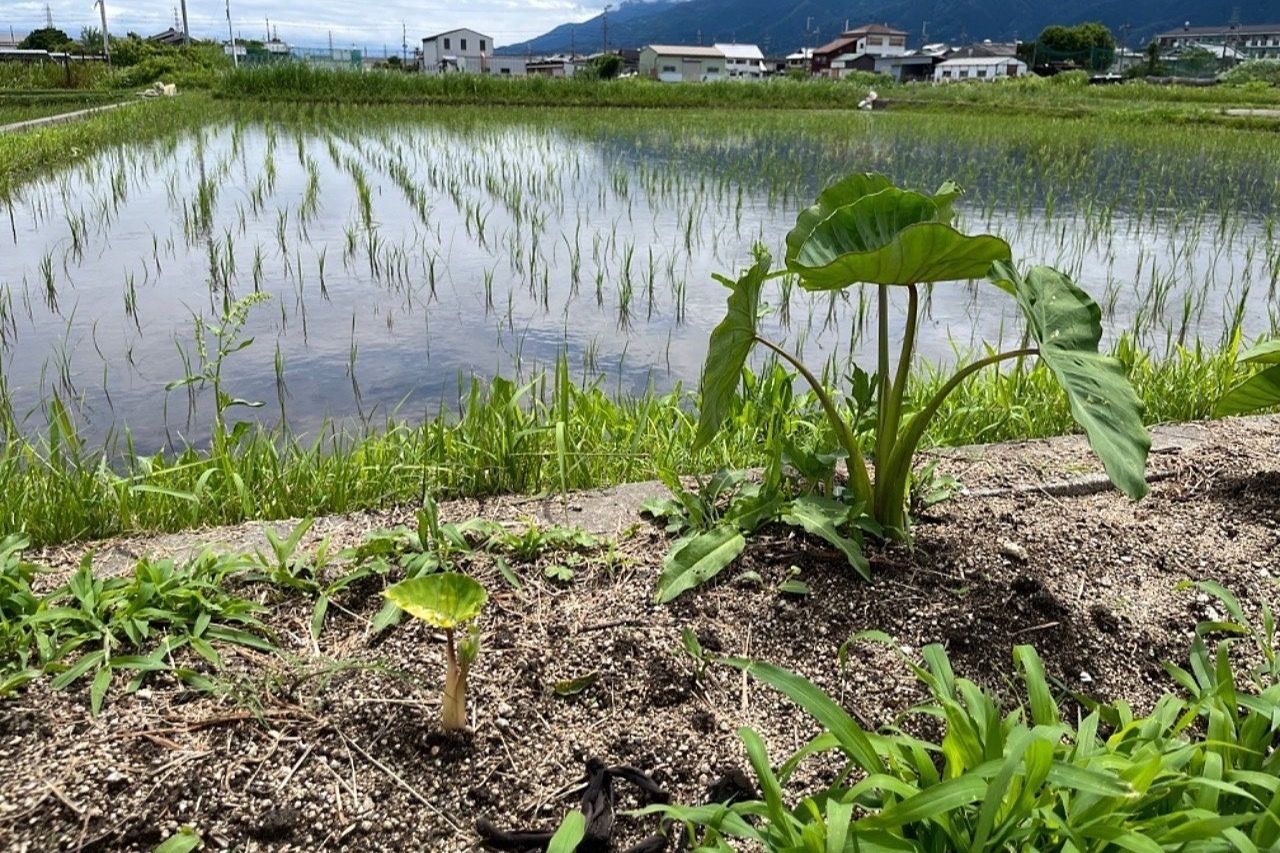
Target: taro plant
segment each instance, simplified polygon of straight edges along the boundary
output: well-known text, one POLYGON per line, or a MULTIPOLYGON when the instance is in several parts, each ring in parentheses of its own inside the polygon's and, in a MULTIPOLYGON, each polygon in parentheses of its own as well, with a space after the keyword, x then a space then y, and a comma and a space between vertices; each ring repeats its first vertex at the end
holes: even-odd
POLYGON ((390 601, 409 614, 445 632, 447 668, 442 710, 442 726, 447 731, 460 730, 466 728, 466 682, 469 669, 480 653, 479 627, 473 625, 460 642, 456 637, 457 630, 478 616, 487 601, 487 594, 483 586, 468 576, 454 572, 442 572, 404 580, 389 588, 385 594, 390 601))
POLYGON ((1260 369, 1238 382, 1224 395, 1215 408, 1215 415, 1221 417, 1240 415, 1280 406, 1280 339, 1273 339, 1259 344, 1241 354, 1238 359, 1239 364, 1260 369))
POLYGON ((1142 423, 1142 406, 1118 360, 1099 353, 1101 308, 1063 273, 1044 266, 1023 272, 1013 266, 1009 244, 994 235, 964 235, 952 225, 959 188, 948 182, 934 196, 900 189, 880 174, 854 174, 824 191, 813 206, 802 212, 786 240, 785 267, 773 272, 769 252, 757 247, 755 264, 735 281, 717 276, 730 290, 726 317, 712 332, 701 384, 702 403, 694 450, 709 446, 730 414, 745 364, 754 347, 765 347, 791 366, 810 384, 833 430, 850 473, 845 497, 887 535, 904 540, 908 535, 907 499, 913 460, 930 423, 949 395, 981 370, 1008 361, 1038 358, 1052 373, 1067 396, 1071 411, 1116 486, 1135 501, 1146 493, 1145 464, 1151 441, 1142 423), (876 285, 877 370, 875 374, 872 462, 870 466, 852 418, 847 418, 832 391, 793 354, 762 335, 758 325, 765 283, 792 274, 806 291, 839 291, 858 285, 876 285), (960 368, 933 396, 909 410, 908 386, 920 318, 922 289, 935 283, 986 278, 1015 299, 1026 319, 1026 347, 991 353, 960 368), (906 309, 896 361, 891 360, 892 290, 906 294, 906 309))

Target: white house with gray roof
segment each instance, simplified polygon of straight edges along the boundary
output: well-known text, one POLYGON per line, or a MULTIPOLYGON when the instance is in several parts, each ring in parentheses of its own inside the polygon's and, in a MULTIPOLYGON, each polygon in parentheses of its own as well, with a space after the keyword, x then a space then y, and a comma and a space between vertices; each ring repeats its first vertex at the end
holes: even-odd
POLYGON ((725 57, 726 75, 732 79, 758 80, 764 78, 766 71, 764 54, 757 45, 749 44, 725 43, 717 43, 713 46, 725 57))
POLYGON ((493 37, 471 29, 460 28, 422 39, 422 72, 428 74, 454 73, 458 72, 485 73, 489 71, 490 61, 493 55, 493 37))

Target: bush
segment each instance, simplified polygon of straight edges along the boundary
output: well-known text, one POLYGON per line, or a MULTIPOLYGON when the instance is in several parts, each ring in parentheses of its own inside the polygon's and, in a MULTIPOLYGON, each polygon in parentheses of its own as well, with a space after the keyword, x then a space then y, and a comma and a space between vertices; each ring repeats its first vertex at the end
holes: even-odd
POLYGON ((1052 84, 1062 86, 1082 86, 1087 85, 1089 78, 1089 72, 1082 70, 1072 70, 1059 73, 1048 78, 1052 84))
POLYGON ((894 84, 893 78, 886 74, 857 70, 844 73, 839 79, 843 83, 847 83, 870 88, 885 88, 894 84))
POLYGON ((1253 60, 1235 67, 1222 76, 1222 82, 1237 85, 1256 83, 1280 87, 1280 60, 1253 60))

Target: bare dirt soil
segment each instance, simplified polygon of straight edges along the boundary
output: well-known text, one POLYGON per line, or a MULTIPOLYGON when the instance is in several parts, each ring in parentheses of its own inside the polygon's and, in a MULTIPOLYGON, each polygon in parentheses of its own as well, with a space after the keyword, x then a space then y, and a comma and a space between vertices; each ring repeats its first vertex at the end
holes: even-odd
MULTIPOLYGON (((1013 677, 1012 645, 1033 643, 1062 688, 1145 707, 1171 686, 1159 662, 1183 659, 1196 621, 1213 616, 1214 602, 1185 582, 1212 579, 1235 591, 1248 608, 1280 601, 1280 418, 1259 418, 1176 428, 1157 433, 1151 496, 1137 505, 1096 485, 1097 463, 1077 438, 943 452, 941 469, 957 476, 968 490, 919 519, 914 547, 877 547, 870 552, 876 583, 858 582, 838 555, 814 541, 779 530, 754 539, 743 559, 713 583, 661 608, 651 601, 667 538, 635 513, 639 498, 657 491, 651 484, 559 499, 462 502, 444 507, 446 516, 576 524, 616 538, 616 545, 589 558, 567 583, 546 577, 546 563, 512 565, 523 586, 514 590, 487 556, 465 564, 491 593, 481 621, 485 649, 471 676, 471 732, 448 736, 438 726, 444 644, 426 625, 406 623, 375 640, 366 623, 381 604, 382 578, 372 579, 346 592, 314 647, 307 629, 312 602, 299 598, 266 599, 279 654, 225 647, 221 692, 199 694, 158 676, 135 695, 111 694, 100 718, 91 718, 84 686, 57 694, 40 680, 0 706, 0 849, 148 850, 182 826, 192 826, 210 848, 248 850, 462 850, 476 847, 475 820, 486 817, 502 828, 553 828, 576 800, 586 758, 641 769, 680 801, 703 800, 710 785, 746 762, 735 731, 746 724, 762 732, 776 762, 804 743, 817 727, 773 692, 724 667, 701 668, 681 650, 681 629, 690 628, 709 652, 756 657, 802 672, 871 726, 884 725, 922 696, 894 649, 854 642, 842 668, 837 653, 852 634, 870 629, 887 632, 910 653, 931 642, 944 644, 958 673, 1007 694, 1013 677), (801 598, 776 591, 793 565, 812 592, 801 598), (749 570, 764 582, 743 582, 749 570)), ((97 564, 123 571, 142 554, 181 554, 208 543, 247 549, 260 543, 260 524, 194 534, 98 543, 97 564)), ((334 548, 361 542, 370 530, 411 520, 408 510, 319 521, 307 542, 331 536, 334 548)), ((619 849, 655 830, 653 820, 621 819, 619 849)), ((51 565, 74 566, 83 547, 42 554, 51 565)), ((619 784, 621 809, 641 803, 619 784)))

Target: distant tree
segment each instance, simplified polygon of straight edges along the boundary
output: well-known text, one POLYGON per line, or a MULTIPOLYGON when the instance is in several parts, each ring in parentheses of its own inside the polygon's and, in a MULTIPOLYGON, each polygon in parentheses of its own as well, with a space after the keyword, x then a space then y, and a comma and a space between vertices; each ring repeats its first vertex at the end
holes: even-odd
POLYGON ((1052 25, 1043 29, 1037 40, 1039 45, 1050 50, 1068 53, 1081 53, 1095 49, 1106 50, 1114 50, 1116 46, 1114 37, 1106 26, 1097 22, 1087 22, 1073 26, 1052 25))
POLYGON ((402 66, 402 60, 400 56, 394 55, 387 56, 386 64, 389 68, 399 70, 402 66))
POLYGON ((19 44, 19 48, 25 49, 55 51, 61 49, 72 40, 61 29, 48 27, 31 31, 19 44))
POLYGON ((1087 22, 1072 26, 1052 25, 1043 29, 1036 41, 1035 48, 1038 63, 1043 62, 1049 63, 1068 61, 1096 70, 1103 70, 1109 67, 1113 61, 1116 44, 1114 37, 1106 26, 1097 22, 1087 22))
POLYGON ((82 27, 79 43, 84 52, 88 53, 99 54, 103 52, 103 38, 101 30, 95 27, 90 26, 82 27))
POLYGON ((1154 77, 1162 72, 1162 65, 1160 59, 1160 48, 1157 42, 1153 41, 1146 46, 1145 52, 1147 63, 1147 74, 1154 77))
POLYGON ((595 76, 599 79, 606 80, 616 79, 621 73, 623 69, 623 60, 618 54, 607 54, 597 58, 594 63, 595 76))

